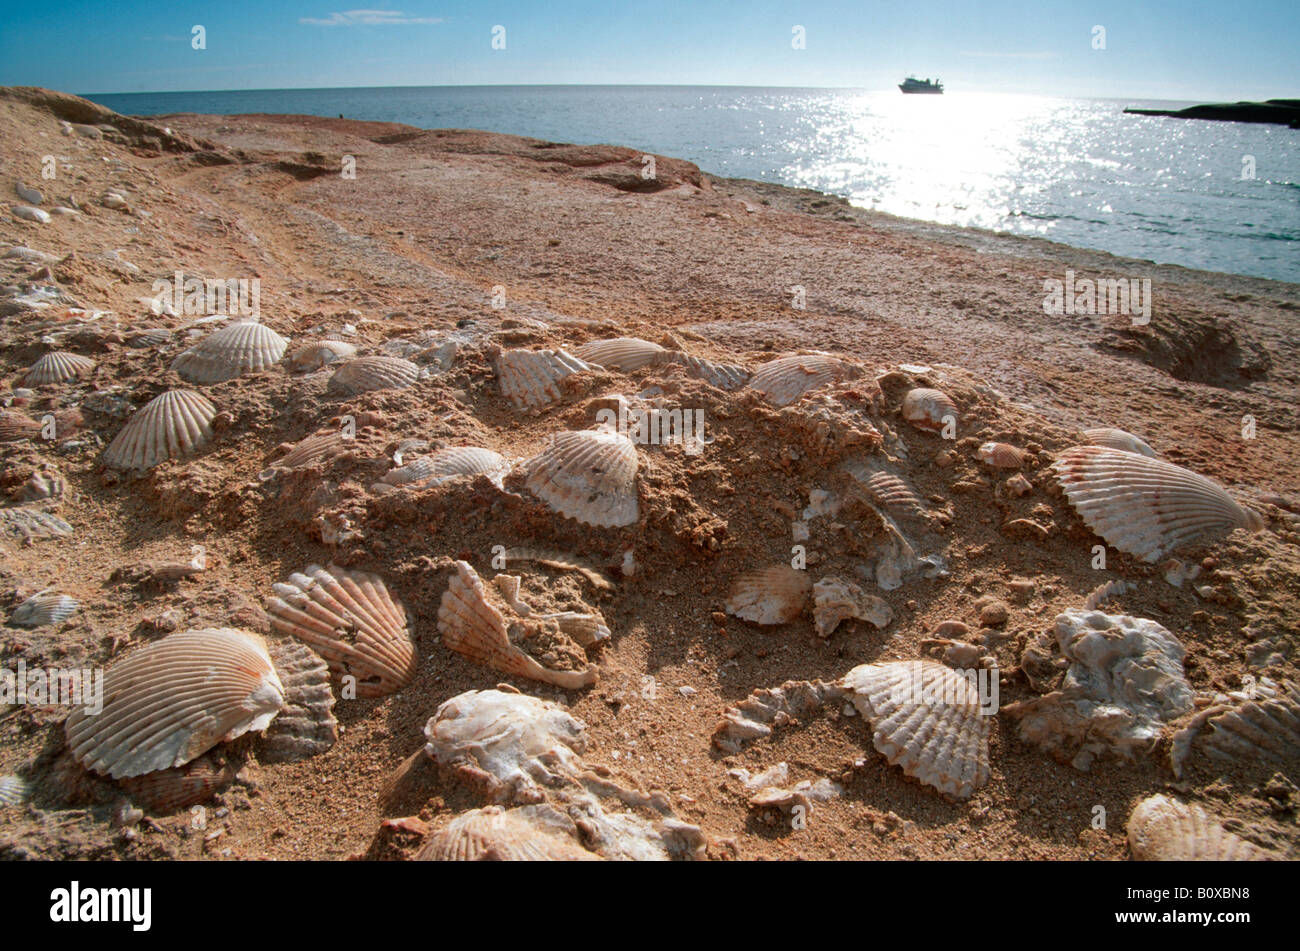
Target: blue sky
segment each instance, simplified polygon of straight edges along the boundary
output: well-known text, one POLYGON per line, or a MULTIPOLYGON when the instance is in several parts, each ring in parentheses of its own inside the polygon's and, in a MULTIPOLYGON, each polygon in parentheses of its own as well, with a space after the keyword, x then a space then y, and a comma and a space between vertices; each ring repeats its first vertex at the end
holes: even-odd
POLYGON ((401 85, 569 83, 724 84, 887 88, 908 73, 943 77, 949 88, 1131 98, 1199 99, 1300 97, 1300 11, 1295 0, 1096 2, 1037 0, 776 3, 703 0, 467 3, 371 0, 368 12, 333 0, 191 3, 157 0, 40 3, 5 0, 0 5, 0 84, 44 86, 77 93, 401 85), (192 26, 206 29, 206 50, 191 48, 192 26), (492 28, 505 26, 506 49, 491 49, 492 28), (805 27, 806 49, 792 49, 792 27, 805 27), (1105 27, 1106 50, 1093 50, 1093 27, 1105 27))

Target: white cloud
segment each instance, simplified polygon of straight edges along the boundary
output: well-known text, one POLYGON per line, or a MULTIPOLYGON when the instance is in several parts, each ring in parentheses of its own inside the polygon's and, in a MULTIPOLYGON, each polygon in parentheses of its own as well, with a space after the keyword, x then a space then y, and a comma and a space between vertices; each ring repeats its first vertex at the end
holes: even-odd
POLYGON ((299 24, 325 26, 382 25, 394 25, 435 24, 443 22, 443 17, 406 17, 402 11, 368 10, 361 9, 342 12, 334 12, 327 18, 304 17, 299 19, 299 24))

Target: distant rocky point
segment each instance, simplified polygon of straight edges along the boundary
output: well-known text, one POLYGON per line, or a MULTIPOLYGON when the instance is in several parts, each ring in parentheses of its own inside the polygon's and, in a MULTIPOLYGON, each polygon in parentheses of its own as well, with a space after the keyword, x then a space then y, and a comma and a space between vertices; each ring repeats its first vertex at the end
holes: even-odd
POLYGON ((1226 121, 1281 124, 1300 129, 1300 99, 1271 99, 1263 102, 1247 102, 1204 104, 1177 110, 1126 108, 1123 112, 1132 114, 1226 121))

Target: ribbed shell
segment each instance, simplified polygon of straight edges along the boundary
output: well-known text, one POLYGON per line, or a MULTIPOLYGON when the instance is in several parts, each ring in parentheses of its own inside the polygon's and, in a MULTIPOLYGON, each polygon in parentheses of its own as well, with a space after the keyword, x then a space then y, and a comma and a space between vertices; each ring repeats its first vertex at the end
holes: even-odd
POLYGON ((391 470, 380 481, 385 484, 394 486, 409 485, 435 486, 454 478, 487 473, 499 485, 509 465, 500 454, 488 449, 475 447, 450 447, 416 459, 401 467, 391 470))
POLYGON ((496 361, 499 384, 503 395, 519 409, 527 411, 538 410, 562 398, 563 394, 559 382, 570 375, 591 369, 588 364, 562 350, 556 351, 505 350, 500 353, 496 361))
POLYGON ((867 664, 853 668, 840 683, 853 692, 852 703, 871 725, 875 748, 904 773, 953 797, 965 799, 988 782, 990 773, 988 747, 990 718, 981 714, 978 692, 973 684, 950 668, 929 660, 867 664), (927 695, 939 698, 937 702, 926 702, 927 695))
POLYGON ((331 688, 329 666, 307 645, 294 641, 272 645, 270 653, 284 689, 285 707, 267 729, 258 746, 258 760, 264 763, 295 762, 328 751, 338 739, 338 724, 333 712, 335 701, 331 688))
POLYGON ((1222 760, 1252 763, 1267 762, 1280 764, 1293 763, 1300 759, 1300 692, 1293 687, 1290 693, 1283 692, 1274 697, 1247 701, 1208 720, 1209 731, 1201 732, 1200 741, 1209 755, 1222 760))
POLYGON ((162 347, 169 343, 172 337, 172 331, 164 328, 146 328, 132 334, 126 341, 127 345, 138 349, 162 347))
POLYGON ((1150 563, 1205 535, 1240 528, 1258 532, 1264 525, 1259 515, 1242 507, 1213 481, 1175 464, 1124 451, 1094 446, 1068 448, 1052 467, 1069 501, 1089 527, 1117 549, 1150 563))
POLYGON ((586 850, 570 838, 528 818, 528 807, 509 811, 494 805, 460 814, 443 829, 433 834, 414 857, 421 861, 580 861, 601 860, 600 856, 586 850))
POLYGON ((733 582, 725 607, 727 613, 759 625, 776 625, 790 623, 801 614, 812 591, 812 583, 807 572, 783 564, 745 572, 733 582))
POLYGON ((408 628, 406 611, 402 603, 392 596, 378 575, 331 566, 310 565, 303 573, 293 573, 287 583, 274 584, 275 595, 267 603, 272 626, 279 633, 291 635, 306 643, 324 658, 336 677, 355 676, 357 697, 381 697, 402 689, 414 676, 417 664, 416 650, 408 628))
POLYGON ((30 784, 20 776, 12 774, 0 775, 0 808, 18 806, 26 802, 30 795, 30 784))
POLYGON ((55 351, 44 355, 31 366, 24 380, 25 385, 32 386, 61 383, 90 373, 95 367, 95 361, 78 354, 62 351, 55 351))
POLYGON ((0 509, 0 535, 26 540, 37 541, 69 536, 74 532, 72 526, 53 514, 39 509, 22 507, 0 509))
POLYGON ((635 447, 627 437, 612 432, 588 430, 555 433, 545 451, 524 463, 527 489, 544 501, 552 510, 583 523, 599 527, 620 527, 634 524, 639 516, 636 476, 639 461, 635 447))
POLYGON ((155 398, 132 417, 105 451, 103 457, 105 464, 113 468, 146 470, 169 459, 193 452, 207 443, 213 435, 212 421, 216 414, 216 407, 199 393, 188 390, 170 390, 155 398))
POLYGON ((263 640, 255 634, 224 628, 179 632, 138 650, 108 669, 104 677, 103 708, 96 716, 79 707, 66 720, 65 731, 72 754, 85 768, 118 779, 183 765, 221 742, 264 729, 280 710, 285 697, 263 640))
POLYGON ((179 767, 152 772, 139 776, 120 779, 119 784, 137 805, 155 814, 163 815, 207 801, 220 790, 234 781, 237 771, 231 764, 216 762, 211 753, 197 758, 179 767))
POLYGON ((849 365, 835 358, 824 355, 814 354, 783 357, 764 364, 756 369, 749 381, 748 387, 759 392, 770 402, 779 407, 787 406, 797 401, 810 391, 831 382, 845 378, 850 369, 849 365))
POLYGON ((69 596, 52 592, 40 592, 28 598, 16 607, 10 616, 8 623, 15 626, 38 627, 61 623, 75 613, 79 606, 78 602, 69 596))
POLYGON ((447 591, 443 594, 438 613, 438 627, 446 647, 499 671, 571 689, 589 686, 597 680, 599 668, 589 663, 577 670, 552 670, 511 642, 511 632, 523 638, 532 622, 506 616, 509 609, 502 600, 501 607, 493 603, 489 591, 473 568, 465 561, 456 561, 456 574, 451 577, 447 591))
POLYGON ((240 322, 216 331, 178 356, 170 368, 192 383, 211 384, 234 379, 245 373, 259 371, 277 363, 285 353, 288 341, 267 326, 254 322, 240 322))
POLYGON ((419 380, 419 367, 411 361, 399 358, 376 356, 359 358, 345 363, 334 372, 328 384, 331 388, 353 394, 389 388, 405 388, 419 380))
POLYGON ((1209 813, 1199 805, 1184 803, 1162 794, 1156 794, 1141 802, 1134 810, 1127 823, 1128 839, 1133 859, 1140 861, 1269 861, 1272 856, 1252 843, 1228 831, 1209 813))
POLYGON ((332 460, 346 454, 355 443, 354 439, 345 438, 341 431, 332 429, 327 431, 316 433, 301 440, 285 455, 271 463, 271 469, 295 469, 326 465, 332 460))
POLYGON ((697 377, 722 390, 731 391, 742 387, 751 379, 751 372, 743 366, 719 363, 696 357, 684 352, 675 350, 665 350, 653 355, 649 365, 658 366, 673 364, 684 366, 690 375, 697 377))
POLYGON ((20 413, 7 411, 0 411, 0 442, 16 441, 24 439, 35 438, 41 434, 42 426, 40 422, 20 413))
POLYGON ((355 358, 358 349, 352 344, 342 341, 327 340, 309 343, 299 348, 289 355, 286 361, 287 368, 290 372, 299 373, 314 371, 332 363, 355 358))
POLYGON ((883 470, 872 470, 868 465, 859 463, 846 466, 848 472, 863 486, 874 502, 894 513, 905 517, 924 518, 928 517, 928 512, 918 495, 902 477, 883 470))
POLYGON ((1154 458, 1158 455, 1147 443, 1138 437, 1123 430, 1114 428, 1097 428, 1084 431, 1085 440, 1088 444, 1131 452, 1154 458))
POLYGON ((621 337, 590 342, 577 347, 573 352, 580 359, 590 364, 598 365, 604 368, 621 372, 629 372, 647 366, 664 350, 662 346, 639 338, 621 337))
POLYGON ((997 442, 987 442, 978 447, 977 456, 982 462, 994 468, 1013 469, 1021 469, 1029 457, 1029 453, 1010 444, 997 442))
POLYGON ((814 606, 813 611, 817 634, 827 638, 843 620, 853 618, 869 622, 878 628, 884 628, 893 618, 892 608, 883 599, 867 593, 857 584, 835 577, 828 577, 820 580, 813 587, 814 606))
POLYGON ((954 422, 960 419, 956 405, 946 394, 939 390, 927 388, 915 388, 905 394, 901 407, 902 416, 916 428, 931 431, 938 431, 944 428, 946 417, 951 416, 954 422))

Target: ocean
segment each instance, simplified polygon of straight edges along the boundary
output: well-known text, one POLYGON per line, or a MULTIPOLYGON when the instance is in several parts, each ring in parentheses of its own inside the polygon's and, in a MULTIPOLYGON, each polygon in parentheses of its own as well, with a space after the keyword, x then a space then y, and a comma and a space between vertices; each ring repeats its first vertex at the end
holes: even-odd
POLYGON ((1028 95, 964 93, 949 86, 943 96, 904 96, 895 88, 885 91, 740 87, 646 86, 476 86, 313 89, 92 95, 87 97, 119 112, 145 116, 173 113, 297 113, 405 123, 424 128, 473 128, 583 144, 610 143, 687 159, 714 174, 812 188, 843 196, 856 205, 910 218, 1025 235, 1162 263, 1300 282, 1300 132, 1281 126, 1124 115, 1124 106, 1179 108, 1193 103, 1054 98, 1028 95))

